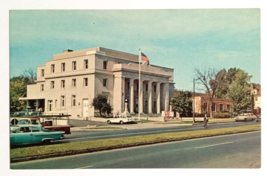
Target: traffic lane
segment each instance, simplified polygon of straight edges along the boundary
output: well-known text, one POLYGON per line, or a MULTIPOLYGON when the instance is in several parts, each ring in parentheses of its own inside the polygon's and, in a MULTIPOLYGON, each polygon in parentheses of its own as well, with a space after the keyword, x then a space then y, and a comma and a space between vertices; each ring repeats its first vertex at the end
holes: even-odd
MULTIPOLYGON (((202 125, 191 125, 189 126, 181 126, 171 127, 157 128, 141 129, 129 130, 109 131, 92 131, 74 132, 76 133, 69 135, 71 136, 66 136, 66 139, 59 141, 55 141, 52 143, 63 143, 72 142, 85 141, 102 139, 113 138, 126 137, 144 135, 158 134, 165 133, 176 132, 191 131, 202 130, 204 129, 202 125)), ((256 123, 250 122, 244 123, 240 122, 237 122, 233 123, 228 123, 212 124, 208 124, 208 129, 224 128, 229 127, 235 127, 249 125, 254 124, 256 123)))
POLYGON ((249 168, 253 167, 257 168, 260 167, 261 151, 261 132, 249 132, 251 133, 246 133, 231 135, 205 138, 167 143, 123 149, 85 154, 55 158, 11 164, 11 169, 78 169, 101 168, 249 168))

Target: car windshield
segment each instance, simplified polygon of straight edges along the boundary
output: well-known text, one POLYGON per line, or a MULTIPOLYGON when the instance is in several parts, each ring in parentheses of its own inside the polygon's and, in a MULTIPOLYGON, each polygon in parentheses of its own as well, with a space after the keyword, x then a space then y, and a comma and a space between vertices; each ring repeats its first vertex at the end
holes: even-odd
POLYGON ((10 133, 18 133, 19 131, 19 127, 14 127, 10 128, 10 133))

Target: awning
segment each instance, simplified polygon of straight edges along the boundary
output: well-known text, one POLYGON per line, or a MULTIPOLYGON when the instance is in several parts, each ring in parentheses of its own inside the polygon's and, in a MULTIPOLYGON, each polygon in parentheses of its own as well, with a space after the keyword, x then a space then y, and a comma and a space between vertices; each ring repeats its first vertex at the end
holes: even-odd
POLYGON ((18 99, 21 100, 43 100, 46 99, 42 97, 32 98, 26 97, 22 97, 18 99))

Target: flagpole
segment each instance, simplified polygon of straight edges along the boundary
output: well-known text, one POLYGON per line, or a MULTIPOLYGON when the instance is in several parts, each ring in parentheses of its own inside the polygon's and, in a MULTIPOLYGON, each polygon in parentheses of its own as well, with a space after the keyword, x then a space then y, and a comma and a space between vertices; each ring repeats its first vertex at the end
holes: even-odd
POLYGON ((141 51, 139 48, 139 94, 138 101, 139 99, 138 106, 138 119, 141 120, 140 117, 140 108, 141 110, 140 103, 141 105, 140 101, 141 103, 140 96, 140 89, 141 85, 140 84, 141 80, 140 82, 141 76, 140 72, 141 66, 140 68, 141 62, 141 51))

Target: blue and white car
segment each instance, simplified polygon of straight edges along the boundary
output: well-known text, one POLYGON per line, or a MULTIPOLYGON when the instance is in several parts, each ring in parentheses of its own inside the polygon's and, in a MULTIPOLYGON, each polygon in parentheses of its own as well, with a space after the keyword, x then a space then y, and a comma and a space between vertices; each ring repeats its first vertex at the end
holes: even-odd
POLYGON ((41 143, 45 144, 49 144, 52 141, 56 140, 65 139, 64 132, 65 131, 52 131, 43 129, 43 127, 38 125, 17 125, 13 126, 10 126, 10 142, 11 146, 21 145, 36 144, 41 143))

